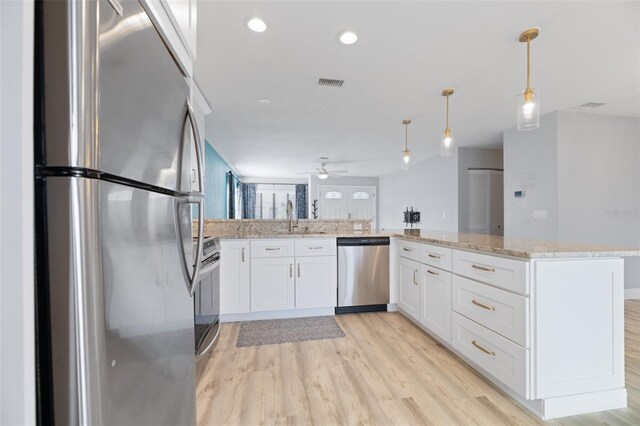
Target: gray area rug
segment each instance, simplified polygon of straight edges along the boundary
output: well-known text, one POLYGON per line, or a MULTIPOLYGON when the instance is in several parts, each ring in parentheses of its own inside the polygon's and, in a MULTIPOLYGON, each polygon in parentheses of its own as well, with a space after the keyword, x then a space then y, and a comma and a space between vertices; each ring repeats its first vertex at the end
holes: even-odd
POLYGON ((344 337, 345 335, 333 316, 323 316, 321 317, 310 317, 269 320, 249 321, 241 323, 237 341, 236 347, 244 347, 306 341, 337 338, 344 337))

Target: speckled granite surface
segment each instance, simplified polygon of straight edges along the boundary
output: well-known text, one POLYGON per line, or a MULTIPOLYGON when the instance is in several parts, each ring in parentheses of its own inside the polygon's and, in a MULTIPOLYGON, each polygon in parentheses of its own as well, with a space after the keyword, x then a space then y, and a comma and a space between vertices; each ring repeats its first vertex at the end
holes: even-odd
POLYGON ((436 231, 420 229, 398 229, 371 231, 371 221, 337 220, 330 221, 310 220, 300 220, 298 232, 288 233, 288 221, 282 220, 269 221, 245 220, 206 220, 205 225, 205 236, 217 236, 224 239, 317 238, 329 238, 371 236, 387 236, 448 247, 527 259, 577 258, 596 257, 617 257, 640 256, 640 248, 632 248, 616 247, 598 244, 588 244, 506 237, 490 235, 436 231), (353 231, 353 223, 363 223, 363 231, 353 231))
POLYGON ((384 230, 387 235, 395 236, 403 239, 443 246, 516 257, 535 259, 558 258, 640 256, 640 248, 625 248, 594 244, 586 244, 556 241, 550 241, 477 234, 416 230, 407 233, 403 230, 384 230))
MULTIPOLYGON (((217 236, 221 238, 249 239, 254 238, 315 238, 329 234, 335 236, 354 235, 354 225, 361 225, 361 231, 356 231, 362 234, 371 233, 371 220, 315 220, 301 219, 292 223, 298 226, 293 233, 289 233, 289 220, 261 220, 245 219, 233 220, 207 219, 205 221, 204 236, 217 236)), ((194 235, 197 234, 197 221, 194 225, 194 235)))

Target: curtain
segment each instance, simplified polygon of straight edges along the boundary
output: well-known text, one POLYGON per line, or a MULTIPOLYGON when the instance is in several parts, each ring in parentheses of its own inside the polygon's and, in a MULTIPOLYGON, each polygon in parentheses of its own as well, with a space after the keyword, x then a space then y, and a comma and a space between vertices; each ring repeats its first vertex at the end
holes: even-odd
POLYGON ((228 213, 227 215, 228 219, 239 219, 241 216, 241 205, 240 182, 235 174, 231 170, 227 174, 227 185, 228 207, 228 213))
POLYGON ((299 184, 295 186, 295 192, 297 211, 297 219, 307 219, 307 213, 308 209, 307 204, 307 190, 308 184, 299 184))
POLYGON ((255 219, 256 217, 255 213, 256 197, 256 184, 245 184, 243 183, 240 185, 242 197, 242 219, 255 219))

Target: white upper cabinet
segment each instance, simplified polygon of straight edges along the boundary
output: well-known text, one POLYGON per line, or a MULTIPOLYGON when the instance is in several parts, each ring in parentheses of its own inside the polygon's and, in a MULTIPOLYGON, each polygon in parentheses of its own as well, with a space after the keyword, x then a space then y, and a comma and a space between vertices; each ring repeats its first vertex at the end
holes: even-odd
POLYGON ((162 0, 163 5, 167 11, 170 19, 178 31, 180 38, 185 46, 190 56, 195 59, 196 55, 196 42, 197 4, 197 0, 162 0))
POLYGON ((196 56, 197 14, 197 0, 141 0, 141 3, 147 12, 185 76, 190 77, 193 75, 193 62, 196 56))

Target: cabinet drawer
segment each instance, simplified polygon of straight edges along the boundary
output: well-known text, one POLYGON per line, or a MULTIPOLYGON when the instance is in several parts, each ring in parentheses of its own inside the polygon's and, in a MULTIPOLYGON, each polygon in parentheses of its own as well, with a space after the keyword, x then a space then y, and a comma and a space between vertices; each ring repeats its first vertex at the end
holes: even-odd
POLYGON ((452 271, 452 254, 453 250, 448 248, 433 245, 421 244, 420 247, 420 257, 419 261, 428 265, 433 266, 448 271, 452 271))
POLYGON ((336 246, 336 238, 323 238, 321 239, 300 239, 295 241, 295 256, 329 256, 327 255, 335 256, 337 255, 336 246))
POLYGON ((278 239, 280 240, 255 240, 251 241, 251 257, 254 258, 277 257, 285 257, 294 256, 294 241, 292 240, 278 239))
POLYGON ((458 274, 514 292, 525 295, 529 294, 528 275, 528 262, 509 259, 476 253, 454 250, 453 253, 453 272, 458 274))
POLYGON ((529 300, 525 297, 521 296, 461 277, 453 275, 452 309, 457 312, 483 325, 493 331, 525 347, 529 347, 527 328, 528 308, 529 300))
POLYGON ((398 239, 398 252, 399 256, 418 261, 420 260, 420 244, 416 242, 409 241, 398 239))
POLYGON ((522 347, 453 311, 452 316, 452 346, 480 367, 523 397, 528 398, 529 381, 527 371, 529 363, 529 351, 522 347))

